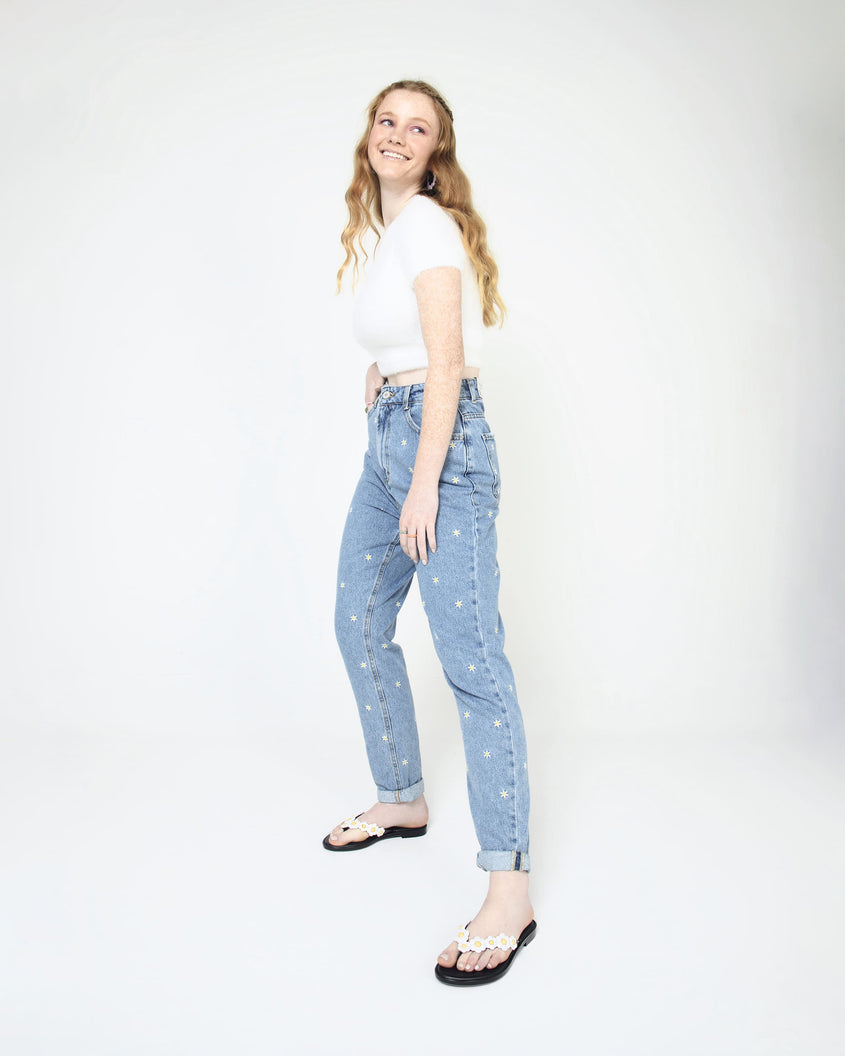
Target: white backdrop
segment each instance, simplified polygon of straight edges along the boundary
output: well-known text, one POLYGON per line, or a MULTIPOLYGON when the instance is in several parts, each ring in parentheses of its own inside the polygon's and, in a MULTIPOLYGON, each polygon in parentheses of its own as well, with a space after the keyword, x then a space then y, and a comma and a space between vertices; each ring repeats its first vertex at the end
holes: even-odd
MULTIPOLYGON (((500 533, 504 614, 530 735, 559 730, 785 731, 834 723, 843 692, 843 298, 842 6, 831 2, 675 3, 664 0, 566 3, 290 3, 267 0, 95 3, 6 0, 0 8, 3 162, 0 172, 0 276, 2 283, 0 704, 7 724, 146 732, 323 729, 360 737, 331 631, 336 547, 366 440, 360 388, 366 359, 349 334, 349 299, 332 291, 352 152, 369 98, 394 78, 423 77, 441 88, 456 112, 459 153, 488 226, 510 319, 490 340, 481 384, 499 441, 504 487, 500 533)), ((419 701, 438 700, 434 726, 455 722, 413 595, 400 625, 419 701)))

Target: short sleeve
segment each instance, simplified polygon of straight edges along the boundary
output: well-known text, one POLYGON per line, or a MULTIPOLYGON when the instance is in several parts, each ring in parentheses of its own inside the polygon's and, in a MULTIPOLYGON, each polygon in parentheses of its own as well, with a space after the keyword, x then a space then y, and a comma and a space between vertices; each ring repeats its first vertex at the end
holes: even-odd
POLYGON ((457 224, 447 212, 430 199, 420 196, 411 201, 399 217, 404 221, 397 247, 398 257, 408 282, 412 284, 419 273, 430 268, 450 266, 462 268, 467 258, 457 224))

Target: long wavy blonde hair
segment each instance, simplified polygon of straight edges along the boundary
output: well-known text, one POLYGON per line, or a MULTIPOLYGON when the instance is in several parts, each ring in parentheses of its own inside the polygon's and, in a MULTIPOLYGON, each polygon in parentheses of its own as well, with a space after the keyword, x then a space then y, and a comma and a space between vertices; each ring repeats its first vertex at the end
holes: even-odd
POLYGON ((379 226, 384 224, 379 181, 368 160, 368 140, 378 111, 385 97, 395 89, 423 93, 432 100, 440 128, 438 142, 428 164, 427 182, 431 182, 429 173, 435 177, 433 190, 422 184, 418 193, 431 197, 454 218, 459 228, 465 249, 476 273, 485 327, 504 320, 505 306, 498 292, 498 268, 487 246, 486 226, 473 207, 469 180, 458 163, 452 111, 438 91, 424 81, 401 80, 389 85, 376 96, 369 107, 367 128, 355 148, 353 177, 345 195, 349 217, 340 239, 347 255, 337 274, 337 287, 339 292, 346 268, 352 263, 353 287, 359 274, 359 250, 364 262, 368 257, 363 238, 370 229, 380 238, 379 226))

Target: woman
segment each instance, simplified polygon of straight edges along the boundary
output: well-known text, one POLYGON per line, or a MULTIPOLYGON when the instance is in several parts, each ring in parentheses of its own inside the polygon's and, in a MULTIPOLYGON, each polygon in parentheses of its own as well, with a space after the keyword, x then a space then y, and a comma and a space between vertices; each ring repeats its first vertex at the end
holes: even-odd
POLYGON ((486 247, 486 228, 472 207, 469 182, 456 161, 452 112, 437 91, 424 82, 400 81, 385 88, 370 105, 368 129, 356 148, 353 180, 346 195, 350 218, 341 238, 347 254, 337 284, 352 261, 356 278, 364 236, 371 227, 380 239, 355 305, 355 336, 377 358, 365 375, 369 444, 362 475, 352 501, 341 546, 336 607, 337 637, 357 701, 378 800, 372 808, 336 827, 322 842, 331 851, 361 850, 392 837, 424 836, 428 821, 413 704, 401 649, 393 640, 397 616, 415 573, 439 657, 458 704, 464 740, 470 804, 480 848, 476 863, 489 874, 489 892, 479 912, 440 955, 434 971, 443 982, 463 985, 493 981, 509 969, 517 950, 533 939, 536 928, 528 895, 528 780, 524 731, 510 667, 503 651, 504 631, 499 617, 495 519, 498 511, 499 479, 494 443, 478 390, 479 347, 483 328, 503 315, 495 264, 486 247))

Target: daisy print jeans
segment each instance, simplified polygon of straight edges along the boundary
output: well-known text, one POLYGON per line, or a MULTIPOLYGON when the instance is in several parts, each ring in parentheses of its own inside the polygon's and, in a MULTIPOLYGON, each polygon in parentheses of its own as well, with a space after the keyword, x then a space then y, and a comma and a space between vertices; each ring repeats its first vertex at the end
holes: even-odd
POLYGON ((411 561, 400 547, 399 516, 411 482, 422 418, 423 384, 383 389, 368 416, 369 442, 363 469, 347 518, 340 553, 335 616, 336 634, 358 706, 370 766, 380 802, 411 802, 424 791, 413 699, 401 647, 394 641, 397 619, 415 574, 437 654, 457 703, 464 742, 470 807, 480 848, 476 863, 484 870, 530 870, 528 839, 529 794, 525 734, 512 671, 504 652, 504 629, 498 610, 499 573, 495 522, 498 513, 500 484, 494 438, 487 423, 476 379, 463 380, 454 430, 440 478, 436 552, 429 554, 428 565, 411 561))

